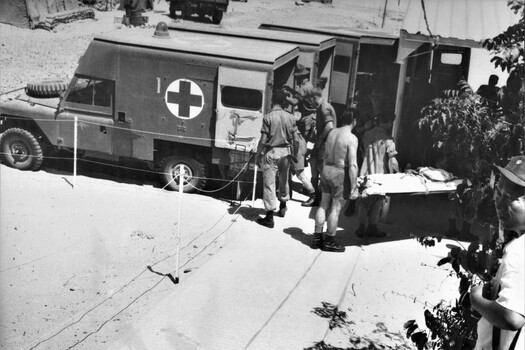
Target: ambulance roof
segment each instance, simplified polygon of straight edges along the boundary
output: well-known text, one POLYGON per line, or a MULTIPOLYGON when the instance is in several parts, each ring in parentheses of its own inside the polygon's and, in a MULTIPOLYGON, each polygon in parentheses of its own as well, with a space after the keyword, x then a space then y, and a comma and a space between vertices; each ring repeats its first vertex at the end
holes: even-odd
POLYGON ((258 27, 261 29, 267 29, 307 33, 322 35, 332 35, 338 38, 356 39, 363 43, 369 44, 392 45, 399 36, 399 32, 364 30, 340 26, 310 27, 306 27, 268 23, 263 23, 258 27))
POLYGON ((207 33, 187 33, 170 31, 170 38, 161 38, 153 37, 154 29, 146 30, 138 28, 127 28, 114 31, 107 34, 97 35, 94 40, 115 43, 130 46, 143 47, 209 56, 226 58, 236 60, 248 61, 257 63, 270 64, 278 66, 287 62, 298 55, 299 51, 296 45, 234 37, 215 35, 207 33))
POLYGON ((178 31, 207 33, 226 36, 264 40, 293 44, 299 46, 302 52, 306 48, 325 50, 323 49, 334 47, 336 43, 334 36, 306 33, 301 33, 286 31, 280 31, 276 30, 272 31, 252 28, 242 28, 234 29, 215 27, 205 26, 197 24, 193 24, 185 23, 184 25, 178 24, 170 24, 169 29, 178 31))

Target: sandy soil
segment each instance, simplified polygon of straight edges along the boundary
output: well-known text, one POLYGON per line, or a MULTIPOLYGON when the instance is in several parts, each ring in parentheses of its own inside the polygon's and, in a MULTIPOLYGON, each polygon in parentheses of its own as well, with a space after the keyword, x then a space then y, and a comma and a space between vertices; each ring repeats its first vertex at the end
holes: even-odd
MULTIPOLYGON (((176 197, 171 192, 159 190, 155 177, 124 173, 124 181, 107 169, 95 172, 91 169, 78 179, 77 189, 72 189, 69 163, 60 162, 47 165, 42 172, 22 172, 0 165, 0 292, 0 349, 18 349, 99 348, 118 335, 119 329, 141 315, 171 290, 172 283, 166 275, 175 269, 176 197), (115 310, 123 310, 115 316, 115 310)), ((48 79, 71 79, 78 60, 94 35, 112 30, 128 30, 115 23, 115 17, 122 17, 122 12, 96 12, 96 20, 88 20, 62 25, 51 31, 21 29, 0 24, 0 93, 23 87, 27 82, 48 79)), ((296 5, 295 1, 272 0, 262 1, 250 0, 246 3, 232 1, 221 25, 227 27, 254 27, 263 22, 379 30, 381 25, 381 0, 371 1, 335 0, 331 6, 314 3, 296 5)), ((184 271, 190 275, 232 239, 226 230, 238 217, 227 201, 203 195, 186 196, 184 210, 188 219, 182 223, 183 236, 181 262, 184 271)), ((338 345, 350 335, 361 339, 377 337, 376 310, 365 310, 361 305, 345 305, 346 310, 357 315, 351 328, 341 334, 330 335, 330 341, 338 345)), ((391 1, 384 30, 394 32, 398 29, 407 1, 403 0, 399 7, 391 1)), ((148 13, 151 25, 141 30, 151 30, 158 21, 171 21, 167 14, 167 3, 161 1, 153 12, 148 13)), ((400 329, 407 311, 400 319, 384 321, 389 329, 400 329)), ((378 306, 386 307, 400 296, 387 298, 383 296, 378 306)), ((438 271, 438 275, 428 274, 429 278, 443 278, 443 271, 438 271)), ((375 343, 387 342, 383 331, 375 343)), ((392 349, 406 342, 395 338, 392 349)), ((348 292, 361 292, 358 285, 348 292)), ((365 268, 360 273, 372 273, 365 268)), ((368 298, 376 297, 377 291, 368 298)))
MULTIPOLYGON (((84 20, 58 26, 52 31, 22 29, 0 23, 0 94, 24 86, 27 82, 48 79, 61 79, 68 80, 72 77, 78 61, 94 35, 121 28, 117 22, 122 18, 124 12, 115 10, 107 12, 96 11, 96 20, 84 20)), ((229 8, 221 23, 222 27, 256 27, 261 23, 272 23, 334 28, 351 28, 381 30, 394 33, 398 32, 408 0, 401 0, 399 7, 395 1, 390 1, 384 28, 381 28, 383 0, 366 1, 344 0, 334 0, 332 6, 314 2, 305 4, 299 1, 285 0, 253 0, 245 3, 231 1, 229 8)), ((161 0, 155 3, 155 10, 145 14, 149 17, 149 25, 143 30, 150 30, 160 21, 169 22, 173 20, 168 16, 168 2, 161 0)))

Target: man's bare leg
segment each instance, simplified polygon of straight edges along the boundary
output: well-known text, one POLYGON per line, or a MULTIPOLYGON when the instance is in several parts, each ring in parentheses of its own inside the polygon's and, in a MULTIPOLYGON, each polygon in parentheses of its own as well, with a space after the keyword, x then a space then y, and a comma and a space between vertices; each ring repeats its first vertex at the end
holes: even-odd
POLYGON ((329 210, 327 220, 327 235, 333 236, 333 238, 336 234, 336 229, 337 231, 339 217, 342 206, 342 200, 332 198, 332 204, 329 210))
POLYGON ((317 210, 315 215, 315 219, 314 240, 313 238, 312 248, 322 248, 323 244, 323 240, 322 233, 325 221, 326 221, 326 213, 330 207, 331 201, 331 195, 327 193, 322 193, 322 197, 320 205, 317 210))
POLYGON ((310 179, 309 179, 304 170, 297 170, 296 173, 297 178, 299 179, 309 195, 315 194, 315 190, 310 179))

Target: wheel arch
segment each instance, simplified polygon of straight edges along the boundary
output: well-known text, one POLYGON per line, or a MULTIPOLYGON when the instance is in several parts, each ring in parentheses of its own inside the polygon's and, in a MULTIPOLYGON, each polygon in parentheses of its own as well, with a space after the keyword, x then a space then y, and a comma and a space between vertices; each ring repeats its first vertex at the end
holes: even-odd
POLYGON ((29 118, 8 115, 2 114, 0 117, 0 133, 2 133, 6 130, 12 128, 17 128, 24 129, 30 132, 41 142, 42 146, 49 147, 53 146, 51 142, 45 133, 33 119, 29 118))
POLYGON ((158 139, 154 139, 154 164, 157 169, 163 158, 167 156, 174 155, 184 155, 192 157, 198 157, 202 159, 207 165, 211 166, 212 152, 211 148, 203 146, 187 144, 169 141, 158 139))

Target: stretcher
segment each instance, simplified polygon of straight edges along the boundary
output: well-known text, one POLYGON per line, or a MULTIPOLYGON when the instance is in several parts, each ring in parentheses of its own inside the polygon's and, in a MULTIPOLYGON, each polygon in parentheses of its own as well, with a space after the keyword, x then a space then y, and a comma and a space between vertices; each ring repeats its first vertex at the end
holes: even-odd
POLYGON ((358 177, 359 197, 371 196, 402 195, 419 195, 443 193, 451 193, 456 191, 457 187, 463 180, 455 178, 451 175, 450 177, 443 177, 440 179, 430 178, 423 173, 410 172, 412 173, 380 174, 374 174, 358 177))

